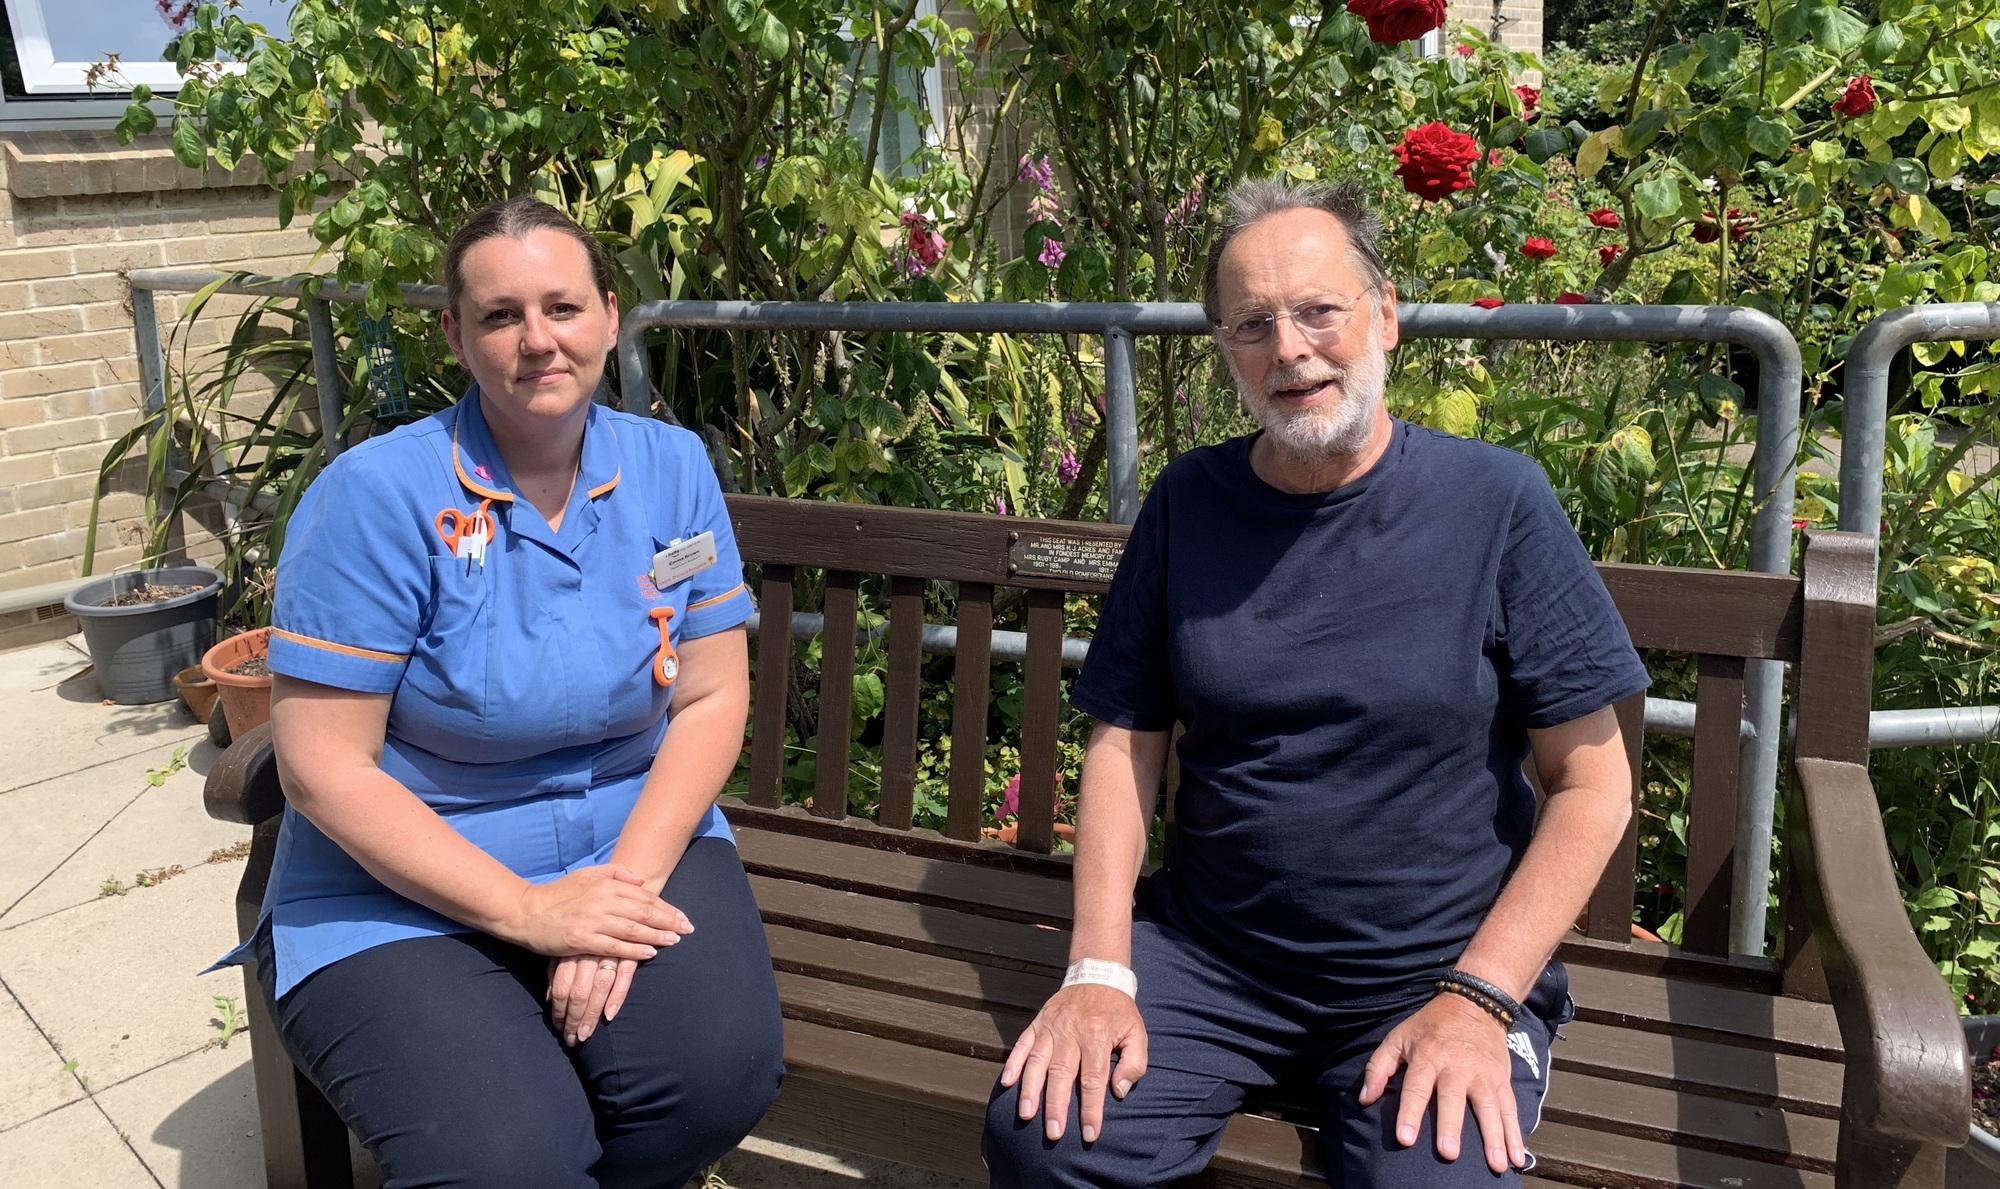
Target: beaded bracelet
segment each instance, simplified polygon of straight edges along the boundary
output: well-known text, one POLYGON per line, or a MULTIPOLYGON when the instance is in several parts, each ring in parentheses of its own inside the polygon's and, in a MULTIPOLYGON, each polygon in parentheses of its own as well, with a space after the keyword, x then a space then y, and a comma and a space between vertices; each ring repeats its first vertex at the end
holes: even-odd
POLYGON ((1515 1021, 1525 1012, 1522 1005, 1498 987, 1485 980, 1459 970, 1453 969, 1445 972, 1434 984, 1438 993, 1453 993, 1468 999, 1501 1023, 1503 1028, 1511 1030, 1515 1021))

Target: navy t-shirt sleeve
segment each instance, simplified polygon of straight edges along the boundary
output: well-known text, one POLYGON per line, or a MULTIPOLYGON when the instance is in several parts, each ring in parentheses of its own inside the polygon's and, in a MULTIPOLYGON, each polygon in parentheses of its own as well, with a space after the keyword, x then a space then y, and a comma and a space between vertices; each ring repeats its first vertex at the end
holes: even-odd
POLYGON ((1647 688, 1651 682, 1615 606, 1544 474, 1532 464, 1525 467, 1499 568, 1496 623, 1503 697, 1529 728, 1548 728, 1574 720, 1647 688))
POLYGON ((1168 563, 1165 530, 1170 474, 1163 474, 1142 506, 1102 606, 1095 634, 1071 699, 1074 706, 1104 723, 1131 730, 1160 731, 1171 729, 1176 719, 1168 644, 1166 585, 1168 563))

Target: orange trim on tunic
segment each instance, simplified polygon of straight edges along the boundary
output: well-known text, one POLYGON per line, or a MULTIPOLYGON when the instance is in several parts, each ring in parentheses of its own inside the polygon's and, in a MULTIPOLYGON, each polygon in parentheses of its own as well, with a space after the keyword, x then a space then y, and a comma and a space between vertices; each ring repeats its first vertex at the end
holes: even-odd
POLYGON ((689 612, 725 601, 746 589, 745 584, 739 583, 737 587, 718 595, 688 605, 687 610, 689 612))
POLYGON ((459 479, 463 485, 486 498, 511 503, 515 498, 513 494, 486 486, 474 480, 463 467, 459 450, 457 425, 454 421, 452 435, 452 447, 454 468, 459 479))
POLYGON ((610 491, 616 487, 622 474, 622 467, 610 480, 588 491, 588 497, 593 499, 610 491))
POLYGON ((279 628, 272 627, 273 634, 296 643, 369 660, 400 663, 409 659, 407 654, 397 654, 366 649, 324 640, 279 628))

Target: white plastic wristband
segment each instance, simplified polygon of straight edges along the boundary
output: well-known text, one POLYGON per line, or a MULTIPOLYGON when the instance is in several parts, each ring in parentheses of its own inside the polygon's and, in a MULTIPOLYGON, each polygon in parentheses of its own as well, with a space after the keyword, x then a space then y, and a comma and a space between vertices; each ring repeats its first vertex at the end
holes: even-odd
POLYGON ((1078 984, 1099 984, 1113 987, 1124 992, 1135 999, 1138 985, 1135 973, 1129 968, 1119 963, 1106 960, 1086 958, 1073 962, 1068 966, 1062 986, 1067 987, 1078 984))

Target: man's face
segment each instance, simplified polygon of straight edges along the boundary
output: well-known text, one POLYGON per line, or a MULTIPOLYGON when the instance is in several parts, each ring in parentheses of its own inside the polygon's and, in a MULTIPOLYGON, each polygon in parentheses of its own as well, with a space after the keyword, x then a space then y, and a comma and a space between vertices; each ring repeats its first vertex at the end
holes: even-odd
POLYGON ((1343 224, 1331 214, 1313 209, 1293 209, 1259 219, 1231 240, 1218 265, 1218 308, 1225 326, 1235 326, 1258 313, 1275 314, 1261 342, 1232 347, 1224 334, 1223 350, 1245 406, 1285 454, 1308 464, 1358 451, 1370 441, 1381 406, 1386 374, 1386 354, 1399 340, 1392 288, 1377 297, 1352 254, 1343 224), (1341 325, 1314 332, 1292 314, 1330 307, 1352 310, 1341 325))

